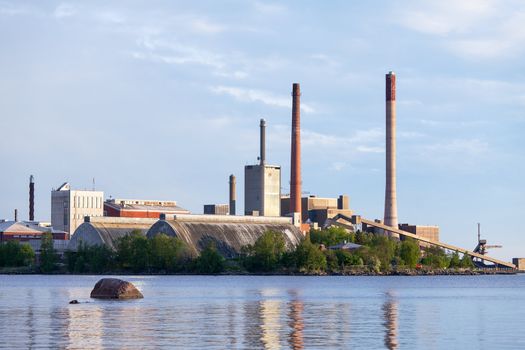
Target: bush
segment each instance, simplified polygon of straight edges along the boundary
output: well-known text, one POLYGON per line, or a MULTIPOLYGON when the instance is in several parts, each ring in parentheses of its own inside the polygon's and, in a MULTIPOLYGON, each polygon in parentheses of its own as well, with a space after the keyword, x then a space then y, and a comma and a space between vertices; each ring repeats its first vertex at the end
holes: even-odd
POLYGON ((48 233, 43 234, 41 239, 40 258, 40 270, 45 273, 52 272, 55 268, 55 264, 57 260, 57 256, 54 249, 53 244, 53 238, 51 232, 46 232, 48 233))
POLYGON ((359 256, 343 250, 337 250, 336 253, 339 265, 343 268, 349 266, 363 266, 363 259, 359 256))
POLYGON ((408 238, 401 242, 399 249, 399 256, 406 265, 411 268, 415 268, 420 258, 420 250, 419 245, 414 239, 408 238))
POLYGON ((296 265, 298 269, 303 270, 307 272, 320 272, 326 270, 327 264, 326 258, 322 251, 320 251, 318 246, 311 243, 310 239, 307 237, 298 245, 295 251, 295 257, 296 265))
POLYGON ((220 254, 217 250, 215 244, 211 243, 201 252, 199 257, 195 261, 195 270, 200 273, 207 274, 215 274, 224 271, 225 267, 225 259, 220 254))
POLYGON ((33 264, 34 260, 35 254, 32 248, 27 244, 21 244, 17 241, 9 241, 0 245, 0 267, 11 267, 28 266, 33 264))
POLYGON ((451 256, 449 264, 449 268, 456 268, 461 267, 461 260, 460 260, 458 252, 454 252, 451 256))
POLYGON ((115 254, 111 249, 104 245, 87 246, 81 243, 77 251, 67 251, 66 255, 68 271, 76 273, 101 273, 111 271, 115 266, 115 254))
POLYGON ((171 272, 183 270, 187 262, 191 259, 191 255, 187 246, 182 240, 177 237, 170 237, 164 234, 158 234, 149 240, 150 267, 157 270, 163 270, 169 272, 171 272))
POLYGON ((465 268, 474 268, 475 266, 473 262, 471 257, 466 254, 463 254, 463 256, 460 262, 460 267, 465 268))
POLYGON ((267 231, 260 237, 256 241, 253 246, 247 246, 243 251, 248 255, 245 259, 245 267, 251 271, 272 271, 276 269, 280 266, 282 257, 286 250, 285 245, 285 241, 282 233, 273 231, 267 231))
POLYGON ((331 250, 325 250, 324 253, 326 260, 327 264, 327 268, 331 271, 337 271, 339 268, 339 264, 337 256, 335 251, 331 250))
POLYGON ((438 247, 430 247, 426 249, 425 255, 421 261, 422 264, 428 266, 435 268, 445 268, 449 266, 449 261, 447 256, 444 250, 438 247))
POLYGON ((338 227, 332 227, 322 230, 310 230, 310 241, 315 244, 323 244, 327 247, 335 245, 341 243, 345 241, 350 242, 355 242, 355 235, 352 233, 348 233, 344 228, 338 227))
POLYGON ((134 230, 117 241, 117 260, 122 269, 129 269, 135 272, 141 272, 145 271, 149 260, 149 250, 147 237, 138 230, 134 230))

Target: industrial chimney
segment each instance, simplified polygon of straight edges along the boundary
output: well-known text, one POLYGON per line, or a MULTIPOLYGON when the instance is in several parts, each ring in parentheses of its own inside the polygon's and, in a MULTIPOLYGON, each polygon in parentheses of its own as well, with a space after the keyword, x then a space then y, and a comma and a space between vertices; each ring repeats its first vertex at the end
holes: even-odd
POLYGON ((260 119, 260 155, 259 159, 260 161, 260 165, 263 166, 266 164, 265 144, 265 133, 266 123, 264 119, 260 119))
POLYGON ((299 213, 299 218, 301 218, 301 154, 300 131, 300 87, 299 83, 294 83, 292 94, 293 99, 292 106, 292 123, 291 146, 291 169, 290 192, 290 211, 292 214, 299 213))
POLYGON ((235 177, 232 173, 229 178, 229 214, 232 215, 236 215, 236 179, 235 177))
MULTIPOLYGON (((386 76, 386 176, 385 201, 384 224, 398 229, 397 203, 396 188, 396 77, 394 72, 389 72, 386 76)), ((397 237, 397 234, 390 233, 390 236, 397 237)))
POLYGON ((17 222, 18 222, 18 210, 16 209, 14 209, 14 221, 17 222))
POLYGON ((33 175, 30 176, 29 191, 29 221, 34 221, 34 179, 33 175))

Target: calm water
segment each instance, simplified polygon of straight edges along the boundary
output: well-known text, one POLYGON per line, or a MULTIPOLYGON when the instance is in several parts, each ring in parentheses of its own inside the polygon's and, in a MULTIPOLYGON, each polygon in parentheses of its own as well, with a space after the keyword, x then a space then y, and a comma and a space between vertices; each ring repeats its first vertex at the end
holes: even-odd
POLYGON ((100 276, 0 276, 0 348, 154 348, 277 349, 281 348, 306 349, 331 348, 374 349, 525 349, 525 333, 522 326, 525 318, 525 275, 501 276, 383 277, 316 277, 196 276, 128 276, 120 277, 134 283, 145 295, 145 299, 128 301, 98 301, 89 299, 89 293, 100 276), (68 305, 71 299, 78 299, 82 304, 68 305))

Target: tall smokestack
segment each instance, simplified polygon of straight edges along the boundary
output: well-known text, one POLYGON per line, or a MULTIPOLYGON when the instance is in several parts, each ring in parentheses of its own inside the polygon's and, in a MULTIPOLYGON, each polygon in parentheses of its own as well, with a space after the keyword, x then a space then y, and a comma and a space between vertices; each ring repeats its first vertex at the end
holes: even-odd
MULTIPOLYGON (((397 203, 396 186, 396 77, 394 72, 389 72, 386 76, 386 176, 385 201, 384 224, 398 229, 397 203)), ((391 233, 389 234, 395 237, 399 235, 391 233)))
POLYGON ((29 191, 29 221, 34 221, 34 179, 33 175, 30 176, 29 191))
POLYGON ((266 163, 265 144, 265 133, 266 123, 264 119, 261 119, 260 122, 260 158, 259 156, 260 161, 260 165, 265 165, 266 163))
POLYGON ((14 209, 14 221, 17 222, 18 222, 18 210, 16 209, 14 209))
POLYGON ((294 83, 292 94, 293 98, 292 107, 292 124, 291 147, 291 169, 290 192, 290 210, 292 214, 299 213, 299 217, 301 218, 301 154, 300 131, 300 87, 299 83, 294 83))
POLYGON ((232 173, 229 178, 229 214, 232 215, 236 215, 236 179, 235 177, 232 173))

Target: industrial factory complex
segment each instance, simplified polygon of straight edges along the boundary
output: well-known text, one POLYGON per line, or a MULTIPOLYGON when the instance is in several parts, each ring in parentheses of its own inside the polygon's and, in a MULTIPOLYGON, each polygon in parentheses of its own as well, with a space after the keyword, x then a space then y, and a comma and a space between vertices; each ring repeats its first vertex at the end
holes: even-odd
POLYGON ((52 232, 56 251, 77 250, 80 244, 93 245, 105 245, 114 250, 118 239, 133 231, 139 232, 150 238, 158 234, 180 237, 196 254, 204 249, 210 241, 214 243, 220 253, 227 258, 233 258, 239 255, 243 246, 252 245, 265 231, 281 232, 289 249, 296 246, 308 231, 333 226, 341 227, 352 232, 360 230, 386 235, 402 240, 408 237, 418 240, 422 249, 433 246, 469 255, 479 266, 515 269, 525 269, 525 260, 514 258, 514 264, 489 257, 481 248, 472 251, 441 242, 439 238, 439 227, 400 223, 398 218, 396 184, 396 75, 391 71, 386 76, 386 166, 384 216, 381 220, 368 220, 357 215, 350 207, 350 197, 344 193, 335 198, 320 197, 311 195, 303 196, 301 172, 300 84, 294 83, 292 87, 292 101, 290 171, 290 194, 281 193, 281 166, 267 161, 266 152, 266 121, 260 118, 260 152, 257 164, 245 165, 244 170, 244 211, 241 216, 237 211, 237 183, 235 174, 229 176, 229 198, 227 203, 203 204, 203 214, 192 213, 174 201, 111 198, 105 200, 103 191, 73 189, 68 182, 51 191, 51 220, 47 223, 34 221, 34 177, 30 176, 29 189, 29 217, 27 221, 19 221, 15 210, 15 220, 0 220, 0 242, 15 240, 27 242, 38 252, 40 238, 44 232, 52 232))

